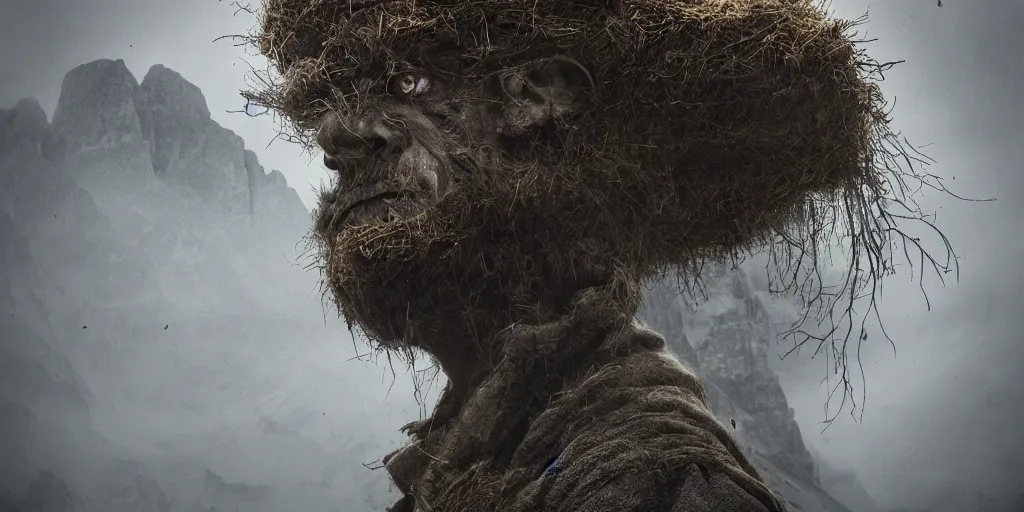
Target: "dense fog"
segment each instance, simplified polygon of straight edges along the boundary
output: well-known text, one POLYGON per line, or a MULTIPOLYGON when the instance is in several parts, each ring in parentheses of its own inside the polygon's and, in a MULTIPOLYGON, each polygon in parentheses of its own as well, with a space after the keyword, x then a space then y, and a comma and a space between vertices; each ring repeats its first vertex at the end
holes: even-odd
MULTIPOLYGON (((0 6, 0 315, 0 505, 19 510, 382 510, 394 500, 378 460, 403 441, 398 427, 427 415, 441 381, 427 361, 411 370, 363 345, 323 299, 316 270, 303 244, 315 187, 327 176, 315 157, 275 137, 275 119, 237 114, 249 67, 263 62, 216 36, 245 32, 255 21, 224 1, 41 0, 0 6)), ((860 29, 873 55, 881 61, 906 60, 889 71, 883 90, 894 101, 894 125, 935 162, 928 168, 963 198, 997 198, 994 202, 965 201, 926 189, 920 201, 957 250, 961 271, 943 286, 932 272, 919 284, 919 261, 886 281, 880 311, 891 345, 876 324, 857 354, 864 368, 854 368, 856 409, 846 409, 826 428, 821 421, 837 412, 821 382, 830 371, 827 362, 805 350, 780 361, 776 336, 793 314, 792 300, 770 296, 757 266, 715 271, 706 303, 693 312, 669 290, 657 289, 648 296, 646 318, 667 337, 671 348, 708 378, 716 414, 741 421, 737 435, 787 497, 815 511, 1024 511, 1024 392, 1016 377, 1024 371, 1024 348, 1014 320, 1024 308, 1024 243, 1016 219, 1024 214, 1019 77, 1024 76, 1022 6, 1010 1, 879 2, 836 0, 831 7, 842 18, 871 17, 860 29)))
POLYGON ((1006 1, 967 2, 943 1, 941 9, 931 2, 864 2, 832 1, 836 15, 852 19, 867 11, 872 21, 860 28, 865 39, 879 39, 869 46, 880 61, 906 60, 888 72, 882 88, 894 102, 894 125, 936 163, 927 169, 940 177, 953 192, 965 198, 996 198, 994 202, 965 202, 931 190, 922 191, 921 202, 953 244, 960 262, 960 278, 943 288, 934 273, 925 273, 924 284, 931 311, 916 278, 912 283, 907 265, 886 282, 881 309, 884 326, 896 344, 891 347, 876 327, 861 350, 867 386, 867 400, 862 423, 847 415, 819 436, 824 391, 816 383, 823 375, 781 375, 809 444, 834 464, 855 470, 871 494, 883 504, 936 510, 967 499, 963 494, 1018 494, 1024 487, 1024 419, 1024 391, 1018 379, 1024 369, 1024 347, 1016 320, 1024 307, 1024 244, 1018 219, 1024 211, 1024 175, 1020 171, 1024 125, 1017 105, 1024 63, 1016 56, 1024 46, 1024 36, 1014 22, 1024 16, 1024 4, 1006 1))

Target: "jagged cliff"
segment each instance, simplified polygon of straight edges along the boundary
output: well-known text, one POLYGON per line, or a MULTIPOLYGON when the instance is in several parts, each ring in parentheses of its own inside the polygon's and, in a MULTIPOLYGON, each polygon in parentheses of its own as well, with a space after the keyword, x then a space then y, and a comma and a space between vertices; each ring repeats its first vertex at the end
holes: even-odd
MULTIPOLYGON (((96 174, 116 173, 119 178, 138 183, 156 177, 166 184, 186 189, 206 206, 219 212, 266 218, 278 217, 290 220, 296 234, 304 234, 306 221, 305 209, 294 190, 287 186, 280 172, 265 173, 255 154, 245 149, 243 139, 211 120, 209 108, 201 91, 174 71, 160 65, 153 65, 140 85, 121 60, 99 60, 77 67, 66 75, 50 129, 56 154, 71 165, 88 188, 96 174)), ((38 132, 47 130, 41 110, 32 116, 38 132)))
MULTIPOLYGON (((309 224, 309 214, 280 171, 267 172, 238 136, 214 122, 201 90, 167 67, 152 66, 140 84, 120 60, 100 60, 77 67, 66 75, 51 123, 37 101, 27 99, 0 111, 0 253, 1 366, 8 383, 0 393, 3 468, 16 471, 2 481, 16 495, 0 498, 0 505, 20 510, 184 511, 243 510, 381 510, 389 502, 386 476, 364 468, 402 437, 394 428, 425 412, 411 398, 390 390, 388 379, 356 377, 361 367, 341 366, 361 349, 337 341, 343 335, 341 322, 326 328, 316 293, 317 276, 288 260, 309 224), (49 432, 32 443, 26 441, 32 432, 49 432)), ((775 334, 761 295, 743 272, 721 269, 711 278, 711 299, 696 312, 689 311, 671 287, 659 283, 648 294, 643 315, 679 356, 706 378, 713 408, 725 424, 736 421, 736 434, 774 485, 800 510, 846 511, 821 490, 818 466, 807 450, 776 377, 767 364, 775 334)))
POLYGON ((766 294, 758 290, 745 269, 720 266, 708 267, 704 276, 706 299, 694 309, 671 281, 655 282, 646 292, 641 317, 654 329, 662 334, 671 350, 704 379, 712 409, 722 423, 732 427, 734 434, 773 487, 787 499, 795 510, 831 512, 846 512, 851 510, 829 495, 822 487, 817 464, 805 445, 801 433, 776 374, 769 364, 769 358, 778 355, 776 323, 765 304, 766 294))

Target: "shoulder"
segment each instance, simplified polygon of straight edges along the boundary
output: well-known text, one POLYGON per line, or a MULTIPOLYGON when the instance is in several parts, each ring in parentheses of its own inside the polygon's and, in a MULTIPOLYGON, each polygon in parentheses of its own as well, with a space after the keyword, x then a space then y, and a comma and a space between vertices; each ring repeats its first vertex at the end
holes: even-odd
POLYGON ((657 335, 637 324, 606 346, 606 355, 564 390, 534 422, 533 435, 556 433, 562 440, 556 464, 547 466, 541 476, 547 510, 602 511, 677 511, 681 512, 782 511, 782 505, 765 485, 725 427, 715 418, 707 404, 704 388, 696 374, 657 344, 647 342, 644 338, 657 335))
POLYGON ((672 481, 666 481, 641 472, 625 472, 618 475, 606 485, 587 496, 575 510, 594 512, 608 511, 623 512, 771 512, 783 510, 778 503, 765 504, 752 493, 738 484, 723 472, 711 470, 696 463, 691 463, 680 470, 672 481))

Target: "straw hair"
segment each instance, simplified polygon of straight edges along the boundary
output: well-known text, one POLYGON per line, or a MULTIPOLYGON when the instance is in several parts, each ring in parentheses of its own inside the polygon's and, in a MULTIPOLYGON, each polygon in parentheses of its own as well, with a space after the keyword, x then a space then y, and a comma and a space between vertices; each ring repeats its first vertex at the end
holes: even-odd
MULTIPOLYGON (((880 278, 894 272, 893 249, 913 248, 942 275, 956 267, 955 257, 938 262, 900 228, 901 220, 928 221, 911 197, 922 186, 945 190, 935 177, 913 168, 925 158, 907 150, 888 126, 887 105, 877 82, 892 63, 876 63, 855 43, 853 30, 860 21, 831 20, 818 2, 807 0, 596 0, 412 1, 264 0, 258 32, 249 38, 275 69, 244 96, 277 112, 288 122, 288 133, 308 144, 326 112, 357 113, 373 104, 373 92, 401 69, 426 69, 454 84, 470 83, 534 60, 564 54, 587 67, 596 86, 584 110, 499 155, 470 147, 450 157, 474 176, 428 212, 400 221, 350 228, 335 238, 311 237, 340 312, 382 348, 397 348, 419 339, 449 335, 480 343, 514 322, 542 321, 563 314, 577 291, 616 280, 636 284, 675 268, 692 283, 706 263, 732 259, 751 251, 768 249, 777 289, 803 294, 808 304, 818 302, 825 327, 795 328, 791 333, 825 342, 833 339, 843 319, 852 324, 854 298, 876 295, 880 278), (840 286, 827 290, 817 260, 836 241, 848 248, 850 268, 840 286)), ((638 292, 608 296, 623 311, 636 311, 638 292)), ((836 352, 845 366, 845 342, 858 334, 851 325, 836 352)))

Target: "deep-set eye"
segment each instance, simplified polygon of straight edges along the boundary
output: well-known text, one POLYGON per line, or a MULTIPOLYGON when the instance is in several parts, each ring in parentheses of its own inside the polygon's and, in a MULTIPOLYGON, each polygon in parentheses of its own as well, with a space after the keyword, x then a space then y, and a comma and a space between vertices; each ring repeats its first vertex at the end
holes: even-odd
POLYGON ((324 166, 328 169, 334 171, 339 171, 340 169, 335 159, 325 154, 324 153, 323 160, 324 166))
POLYGON ((425 93, 430 89, 430 82, 429 78, 421 74, 415 73, 406 73, 395 76, 391 83, 391 90, 392 94, 407 96, 413 96, 425 93))

